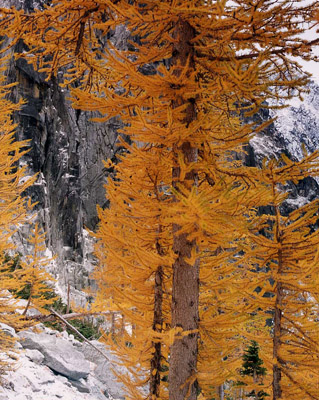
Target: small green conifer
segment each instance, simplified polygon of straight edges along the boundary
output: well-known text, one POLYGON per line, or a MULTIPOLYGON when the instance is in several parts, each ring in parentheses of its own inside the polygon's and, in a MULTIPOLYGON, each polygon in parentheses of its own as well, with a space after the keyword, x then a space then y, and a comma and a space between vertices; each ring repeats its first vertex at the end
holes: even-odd
MULTIPOLYGON (((259 356, 259 346, 256 341, 252 340, 251 343, 243 356, 243 361, 241 373, 244 376, 250 376, 254 378, 254 383, 258 383, 262 385, 261 379, 260 378, 266 375, 267 371, 265 367, 263 367, 263 360, 259 356)), ((252 398, 256 400, 263 400, 270 395, 263 391, 264 390, 257 391, 253 390, 247 394, 247 397, 252 398)))

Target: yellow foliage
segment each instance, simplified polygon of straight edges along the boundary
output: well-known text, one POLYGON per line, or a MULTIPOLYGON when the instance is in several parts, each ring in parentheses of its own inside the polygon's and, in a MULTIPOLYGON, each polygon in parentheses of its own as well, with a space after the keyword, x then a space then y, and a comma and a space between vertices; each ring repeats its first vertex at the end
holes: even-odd
MULTIPOLYGON (((282 216, 281 208, 286 197, 281 195, 283 186, 290 182, 298 182, 309 174, 317 174, 319 157, 317 152, 295 163, 284 156, 281 161, 272 161, 265 163, 262 178, 270 187, 272 195, 271 211, 266 214, 252 218, 252 225, 249 245, 251 249, 245 252, 251 256, 251 266, 247 273, 252 283, 251 289, 245 292, 261 315, 261 309, 265 319, 273 317, 273 326, 269 336, 260 341, 261 355, 269 374, 280 384, 272 387, 275 399, 279 389, 282 393, 282 399, 315 399, 318 393, 317 380, 319 373, 319 328, 317 320, 318 311, 319 241, 319 230, 314 228, 318 221, 318 213, 319 201, 315 200, 291 212, 286 216, 282 216), (267 232, 267 239, 261 234, 262 231, 267 232), (278 381, 278 368, 280 372, 278 381)), ((271 393, 270 386, 266 392, 271 393)))
POLYGON ((31 232, 31 236, 28 241, 32 248, 32 252, 25 256, 26 260, 21 260, 20 266, 15 270, 13 274, 15 278, 19 283, 21 288, 27 288, 28 292, 29 292, 26 306, 23 311, 23 315, 26 315, 28 309, 31 307, 35 308, 43 314, 47 314, 50 312, 45 307, 53 304, 57 297, 48 296, 50 290, 50 286, 54 282, 54 278, 45 270, 45 266, 47 266, 52 259, 50 259, 43 254, 46 249, 45 242, 45 234, 41 232, 38 224, 37 223, 31 232))
MULTIPOLYGON (((308 58, 311 45, 299 36, 313 20, 316 3, 305 7, 301 1, 228 1, 166 0, 135 2, 128 0, 53 0, 45 9, 29 14, 15 10, 2 10, 2 25, 8 35, 14 35, 13 43, 22 36, 30 50, 22 55, 50 77, 62 66, 65 72, 65 84, 70 86, 74 106, 83 110, 99 111, 101 122, 118 115, 124 124, 121 132, 131 137, 132 145, 121 143, 125 151, 115 168, 116 178, 105 186, 111 208, 99 211, 100 222, 96 252, 100 263, 94 275, 100 287, 95 306, 121 312, 132 329, 109 343, 132 375, 118 377, 127 385, 127 399, 142 399, 146 394, 137 387, 150 383, 150 398, 168 398, 167 374, 171 385, 177 374, 188 374, 177 390, 180 398, 196 396, 194 373, 206 398, 212 398, 216 385, 238 377, 244 340, 248 339, 249 313, 256 310, 250 298, 261 278, 252 271, 255 262, 273 273, 273 279, 278 279, 275 257, 283 244, 277 240, 260 238, 251 222, 258 206, 271 204, 278 207, 287 195, 272 191, 272 182, 299 181, 302 164, 291 166, 284 158, 282 167, 270 162, 263 171, 245 167, 235 157, 255 133, 260 131, 268 124, 242 123, 241 114, 252 115, 268 100, 291 97, 294 89, 300 96, 309 77, 288 54, 308 58), (118 25, 129 31, 133 39, 127 50, 121 50, 105 39, 118 25), (181 363, 188 359, 187 341, 196 343, 192 361, 172 373, 176 353, 181 363), (179 287, 190 282, 200 292, 194 303, 189 301, 191 293, 186 288, 182 299, 176 297, 179 287), (191 282, 177 280, 177 270, 183 279, 190 270, 191 282), (266 248, 269 258, 256 257, 261 248, 266 248), (185 301, 185 311, 176 316, 176 307, 185 301), (175 334, 175 328, 182 328, 186 336, 175 334), (180 343, 186 344, 179 354, 175 350, 180 343), (155 69, 148 74, 144 71, 151 66, 155 69)), ((261 227, 271 228, 285 223, 285 218, 261 219, 261 227)), ((304 162, 313 174, 317 172, 316 155, 304 162)), ((262 298, 258 300, 262 308, 271 300, 262 298)), ((292 223, 299 229, 299 216, 292 223)))
MULTIPOLYGON (((19 283, 8 272, 12 265, 7 253, 14 250, 14 246, 11 239, 16 230, 18 225, 26 220, 26 213, 27 207, 26 200, 21 195, 24 191, 34 180, 32 179, 25 179, 25 168, 18 168, 18 162, 20 158, 24 153, 24 149, 27 143, 14 141, 14 131, 15 125, 12 123, 11 116, 14 111, 18 110, 21 104, 12 104, 6 97, 12 85, 4 85, 4 74, 5 67, 0 68, 0 323, 7 324, 17 329, 22 327, 24 323, 20 315, 16 311, 16 304, 8 289, 18 289, 19 283)), ((1 375, 7 370, 15 356, 14 344, 15 340, 8 336, 4 331, 0 329, 0 345, 1 349, 0 366, 1 375)), ((3 65, 5 66, 5 60, 2 58, 3 65)))

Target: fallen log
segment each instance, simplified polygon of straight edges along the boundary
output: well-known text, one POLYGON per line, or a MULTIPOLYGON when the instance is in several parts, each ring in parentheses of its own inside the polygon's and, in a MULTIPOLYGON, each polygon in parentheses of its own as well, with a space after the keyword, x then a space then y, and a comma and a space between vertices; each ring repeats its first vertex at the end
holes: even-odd
MULTIPOLYGON (((109 312, 83 312, 81 313, 71 313, 62 315, 63 319, 67 320, 78 319, 86 317, 95 316, 106 316, 112 314, 109 312)), ((28 320, 40 322, 50 322, 59 319, 56 312, 53 313, 54 309, 50 309, 51 313, 47 315, 42 315, 28 316, 24 317, 28 320)))
POLYGON ((69 328, 75 332, 82 340, 88 344, 93 348, 100 354, 114 367, 115 367, 115 364, 111 361, 109 357, 104 354, 100 349, 93 344, 84 336, 72 325, 61 315, 54 310, 52 309, 50 309, 51 313, 59 319, 69 328))

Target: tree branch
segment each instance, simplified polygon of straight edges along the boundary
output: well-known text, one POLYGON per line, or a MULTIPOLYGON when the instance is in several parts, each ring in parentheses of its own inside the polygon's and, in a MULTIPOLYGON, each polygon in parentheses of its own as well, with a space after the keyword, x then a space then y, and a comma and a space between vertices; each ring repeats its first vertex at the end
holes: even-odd
POLYGON ((56 320, 56 319, 61 317, 67 320, 73 319, 77 319, 89 316, 110 315, 110 312, 97 312, 89 313, 91 312, 75 313, 66 314, 64 315, 59 317, 51 311, 53 310, 51 309, 50 308, 51 314, 49 315, 45 315, 27 316, 26 319, 29 320, 41 322, 48 322, 56 320))

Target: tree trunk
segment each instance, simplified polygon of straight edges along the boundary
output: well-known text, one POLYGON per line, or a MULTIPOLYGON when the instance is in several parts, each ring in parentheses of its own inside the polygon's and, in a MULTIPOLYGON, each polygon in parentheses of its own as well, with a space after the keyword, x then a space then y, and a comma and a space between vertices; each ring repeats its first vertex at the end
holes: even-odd
POLYGON ((224 400, 224 385, 220 385, 218 389, 219 395, 219 400, 224 400))
MULTIPOLYGON (((273 349, 273 357, 274 361, 273 370, 273 400, 277 400, 282 398, 281 381, 281 363, 279 355, 280 346, 281 342, 281 324, 282 315, 283 289, 281 282, 277 282, 276 291, 275 311, 274 318, 274 326, 273 349)), ((275 207, 276 217, 276 223, 277 227, 276 232, 276 241, 279 245, 281 242, 280 219, 280 212, 278 206, 275 207)), ((281 275, 283 266, 282 253, 281 249, 279 247, 278 254, 278 277, 282 276, 281 275)))
POLYGON ((25 308, 22 314, 24 316, 25 316, 28 310, 31 303, 31 301, 33 294, 33 285, 31 284, 30 290, 30 294, 25 308))
POLYGON ((122 315, 121 318, 121 336, 123 336, 125 332, 125 322, 126 324, 125 319, 125 315, 122 315))
MULTIPOLYGON (((180 328, 184 331, 195 331, 176 338, 170 350, 169 379, 169 400, 193 400, 197 398, 196 387, 197 357, 198 349, 198 329, 199 313, 198 309, 199 297, 199 262, 190 265, 187 261, 196 245, 195 240, 189 241, 186 233, 178 234, 179 226, 173 226, 174 236, 173 249, 177 257, 173 267, 172 300, 172 328, 180 328)), ((188 62, 189 68, 194 68, 194 50, 191 42, 195 35, 195 30, 186 22, 180 20, 176 25, 174 36, 176 42, 173 53, 172 64, 184 66, 188 62)), ((197 184, 196 172, 192 171, 186 175, 184 183, 180 179, 180 171, 177 161, 173 171, 173 185, 178 191, 178 184, 182 183, 189 188, 197 184)), ((182 152, 185 164, 197 161, 197 149, 191 147, 190 142, 184 142, 180 148, 174 149, 176 157, 182 152)), ((195 104, 188 99, 176 98, 175 105, 177 106, 188 103, 185 113, 185 117, 182 122, 187 126, 196 118, 195 104)), ((176 71, 177 76, 181 73, 176 71)))
POLYGON ((115 340, 116 328, 115 312, 113 310, 111 313, 111 336, 113 340, 115 340))
POLYGON ((276 299, 275 306, 274 327, 273 350, 274 365, 273 366, 273 400, 277 400, 281 398, 282 394, 281 385, 280 383, 281 379, 281 371, 279 355, 279 351, 281 340, 281 324, 282 312, 281 308, 283 291, 281 283, 277 283, 276 299))
POLYGON ((70 282, 68 282, 67 287, 67 303, 66 314, 69 314, 70 310, 70 282))
MULTIPOLYGON (((159 267, 156 272, 155 277, 154 300, 154 311, 153 326, 153 330, 157 332, 161 332, 162 328, 163 320, 162 310, 163 296, 163 271, 162 267, 159 267)), ((153 356, 151 360, 151 366, 150 389, 150 398, 155 399, 160 397, 160 385, 161 379, 160 375, 161 369, 161 343, 156 341, 153 345, 154 351, 153 356)))

